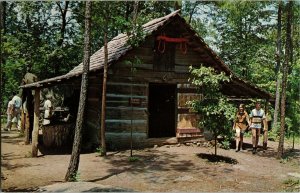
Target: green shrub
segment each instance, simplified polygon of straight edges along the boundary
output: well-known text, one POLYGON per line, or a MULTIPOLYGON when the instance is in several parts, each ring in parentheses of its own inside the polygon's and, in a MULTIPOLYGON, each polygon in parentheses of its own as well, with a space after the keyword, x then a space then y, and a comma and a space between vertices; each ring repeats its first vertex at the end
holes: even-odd
POLYGON ((135 156, 131 156, 128 158, 129 162, 133 162, 140 161, 140 158, 135 156))

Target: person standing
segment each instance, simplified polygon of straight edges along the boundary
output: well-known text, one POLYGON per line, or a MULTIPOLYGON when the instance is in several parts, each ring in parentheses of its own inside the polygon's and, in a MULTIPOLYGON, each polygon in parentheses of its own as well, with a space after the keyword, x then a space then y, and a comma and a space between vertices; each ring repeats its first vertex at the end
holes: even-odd
POLYGON ((47 125, 50 124, 50 119, 52 115, 52 110, 53 108, 52 103, 50 99, 51 99, 51 96, 49 95, 46 96, 46 101, 44 103, 44 109, 45 111, 44 116, 43 125, 47 125))
POLYGON ((240 149, 244 149, 243 146, 243 138, 244 134, 248 127, 247 124, 249 124, 249 116, 245 109, 245 105, 244 104, 240 104, 236 116, 233 127, 233 131, 234 129, 236 132, 236 151, 237 153, 240 149))
POLYGON ((24 76, 24 77, 22 81, 22 85, 30 84, 34 82, 38 81, 38 79, 36 75, 32 73, 31 74, 32 67, 31 69, 31 65, 27 64, 26 67, 26 71, 27 71, 25 75, 24 76))
POLYGON ((21 130, 21 118, 20 120, 21 112, 22 101, 21 99, 17 94, 16 92, 12 93, 14 94, 14 97, 12 98, 13 106, 13 110, 14 116, 16 119, 18 132, 19 131, 21 130))
POLYGON ((257 151, 257 148, 260 134, 261 132, 262 126, 264 126, 264 131, 267 130, 266 116, 264 111, 265 110, 261 109, 261 104, 260 102, 256 102, 255 107, 256 108, 252 110, 250 114, 250 126, 252 133, 252 142, 253 148, 252 152, 254 155, 257 151))
MULTIPOLYGON (((32 91, 29 89, 23 89, 22 94, 22 100, 23 104, 22 109, 22 125, 22 130, 25 134, 25 144, 29 144, 31 140, 32 136, 33 127, 34 115, 34 102, 33 91, 32 91)), ((34 82, 38 81, 38 79, 36 75, 32 73, 31 72, 31 65, 27 64, 26 66, 26 70, 27 70, 22 81, 22 85, 30 84, 34 82)))
MULTIPOLYGON (((10 131, 12 126, 12 121, 14 113, 13 112, 13 102, 11 99, 8 103, 7 110, 7 123, 5 128, 3 129, 6 131, 10 131)), ((11 98, 12 100, 12 97, 11 98)))

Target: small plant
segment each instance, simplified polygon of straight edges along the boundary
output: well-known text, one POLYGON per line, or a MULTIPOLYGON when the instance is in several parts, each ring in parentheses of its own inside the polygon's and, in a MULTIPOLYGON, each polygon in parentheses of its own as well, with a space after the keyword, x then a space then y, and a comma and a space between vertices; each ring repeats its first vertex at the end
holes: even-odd
POLYGON ((226 149, 226 150, 230 149, 230 141, 226 139, 227 140, 222 141, 221 144, 222 142, 221 148, 226 149))
POLYGON ((129 162, 133 162, 140 161, 140 158, 135 156, 131 156, 128 158, 129 162))
POLYGON ((286 164, 290 159, 288 158, 290 157, 284 157, 286 158, 282 158, 280 161, 280 163, 286 164))
POLYGON ((288 179, 286 179, 286 181, 285 179, 283 183, 291 186, 300 184, 300 180, 288 179))
POLYGON ((299 192, 300 179, 299 181, 299 179, 295 180, 297 179, 287 179, 283 181, 283 184, 285 184, 285 191, 288 192, 299 192))
POLYGON ((103 148, 99 147, 97 149, 96 147, 96 152, 101 156, 102 156, 104 152, 103 148))
POLYGON ((76 182, 80 181, 80 172, 77 172, 71 176, 71 181, 76 182))

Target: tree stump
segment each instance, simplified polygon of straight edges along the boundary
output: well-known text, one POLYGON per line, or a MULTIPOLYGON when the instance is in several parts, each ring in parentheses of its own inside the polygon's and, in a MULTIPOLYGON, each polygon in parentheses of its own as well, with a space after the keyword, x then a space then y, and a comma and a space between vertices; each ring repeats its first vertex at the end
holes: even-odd
POLYGON ((43 134, 43 145, 46 147, 56 147, 54 148, 72 145, 73 138, 74 134, 74 127, 75 127, 74 123, 61 123, 51 125, 53 124, 43 126, 42 130, 43 134))

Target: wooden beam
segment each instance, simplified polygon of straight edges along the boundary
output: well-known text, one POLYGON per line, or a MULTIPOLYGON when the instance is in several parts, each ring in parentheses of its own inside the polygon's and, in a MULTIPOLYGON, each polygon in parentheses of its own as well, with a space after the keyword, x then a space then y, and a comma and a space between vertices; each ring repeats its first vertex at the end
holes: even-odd
POLYGON ((39 108, 40 102, 40 88, 36 88, 35 90, 34 103, 34 122, 32 136, 32 157, 37 157, 38 155, 38 144, 39 126, 39 118, 40 112, 39 108))

